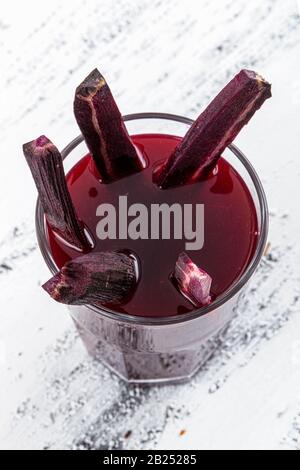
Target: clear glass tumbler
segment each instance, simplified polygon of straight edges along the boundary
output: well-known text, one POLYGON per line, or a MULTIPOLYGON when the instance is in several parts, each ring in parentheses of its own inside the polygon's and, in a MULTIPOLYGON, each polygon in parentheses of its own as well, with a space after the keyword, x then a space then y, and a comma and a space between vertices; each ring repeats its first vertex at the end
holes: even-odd
MULTIPOLYGON (((259 232, 258 242, 255 254, 243 275, 220 297, 214 302, 198 311, 172 317, 159 318, 153 317, 134 316, 114 312, 104 308, 99 308, 89 305, 68 307, 73 320, 88 351, 92 356, 100 360, 115 373, 128 382, 145 383, 162 383, 187 381, 202 366, 215 350, 218 338, 228 326, 234 316, 240 296, 244 294, 246 286, 254 273, 261 259, 266 245, 268 230, 268 211, 266 199, 262 185, 255 171, 247 159, 235 145, 230 145, 223 155, 239 173, 247 185, 253 199, 257 213, 259 232)), ((190 119, 174 115, 158 113, 142 113, 124 116, 130 134, 148 133, 159 133, 183 136, 193 121, 190 119)), ((44 212, 38 199, 36 210, 36 229, 39 246, 44 259, 52 274, 57 273, 58 269, 51 254, 46 233, 44 212)), ((88 152, 83 138, 79 136, 68 145, 62 153, 66 171, 70 170, 78 160, 88 152)))

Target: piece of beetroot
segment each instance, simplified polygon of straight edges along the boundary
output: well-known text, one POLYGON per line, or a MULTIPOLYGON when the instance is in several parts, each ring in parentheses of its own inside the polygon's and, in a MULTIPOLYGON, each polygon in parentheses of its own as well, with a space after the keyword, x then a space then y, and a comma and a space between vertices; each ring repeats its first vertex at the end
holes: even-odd
POLYGON ((175 266, 174 277, 181 292, 194 306, 199 307, 207 305, 211 303, 211 298, 210 294, 212 279, 205 271, 201 269, 191 260, 187 254, 183 252, 179 256, 175 266))
POLYGON ((225 149, 235 138, 242 128, 246 125, 257 110, 261 107, 265 100, 271 97, 271 85, 253 71, 243 70, 233 78, 208 106, 193 124, 181 142, 170 156, 167 161, 155 170, 153 177, 156 184, 162 188, 166 188, 195 182, 204 177, 216 164, 219 158, 225 149))
POLYGON ((145 167, 145 163, 142 157, 137 152, 130 138, 119 110, 111 92, 104 78, 96 68, 78 87, 76 91, 74 103, 74 111, 76 119, 89 149, 93 157, 103 182, 107 182, 112 181, 135 172, 141 171, 145 167))
POLYGON ((137 281, 135 263, 134 259, 127 254, 115 252, 92 252, 88 254, 77 258, 66 263, 59 273, 43 285, 43 289, 55 300, 60 303, 78 305, 89 304, 99 306, 109 304, 119 304, 132 293, 137 281))
POLYGON ((23 151, 32 174, 39 194, 41 203, 45 213, 46 219, 56 233, 67 242, 81 250, 89 249, 89 243, 84 232, 83 227, 78 218, 69 193, 66 182, 61 154, 52 142, 46 136, 42 136, 37 139, 23 145, 23 151))

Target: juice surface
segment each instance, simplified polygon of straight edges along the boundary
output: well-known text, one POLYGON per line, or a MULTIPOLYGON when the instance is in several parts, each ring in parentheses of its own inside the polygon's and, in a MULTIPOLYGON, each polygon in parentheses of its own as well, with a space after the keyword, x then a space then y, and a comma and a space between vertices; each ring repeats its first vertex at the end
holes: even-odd
MULTIPOLYGON (((155 164, 166 159, 180 141, 180 137, 158 134, 143 134, 132 136, 133 143, 144 153, 148 161, 148 167, 141 172, 109 184, 100 183, 98 174, 90 154, 83 157, 67 175, 68 186, 79 217, 83 221, 95 241, 94 250, 102 251, 109 250, 129 250, 136 254, 139 260, 140 279, 137 288, 127 303, 121 306, 110 308, 116 311, 139 316, 158 317, 179 315, 196 309, 176 288, 170 279, 179 254, 184 250, 197 265, 209 273, 212 278, 212 298, 215 299, 222 294, 240 277, 247 267, 256 249, 258 234, 258 226, 256 212, 252 198, 243 180, 227 161, 221 158, 217 170, 207 179, 198 183, 162 191, 152 181, 152 171, 155 164), (112 204, 118 209, 120 196, 127 196, 129 206, 135 203, 144 204, 149 207, 151 203, 162 204, 204 204, 205 209, 204 228, 204 247, 197 251, 186 251, 185 244, 187 240, 130 240, 99 240, 96 235, 96 226, 100 219, 96 215, 97 206, 106 202, 112 204)), ((61 268, 65 262, 80 255, 79 253, 63 244, 48 227, 48 234, 51 250, 56 264, 61 268)))

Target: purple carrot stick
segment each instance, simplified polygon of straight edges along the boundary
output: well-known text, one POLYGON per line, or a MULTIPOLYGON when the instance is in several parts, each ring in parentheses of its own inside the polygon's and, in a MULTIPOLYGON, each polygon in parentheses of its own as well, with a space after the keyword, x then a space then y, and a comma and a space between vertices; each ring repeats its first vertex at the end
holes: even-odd
POLYGON ((23 151, 36 185, 47 220, 55 232, 67 242, 81 250, 89 249, 89 243, 84 233, 83 227, 78 218, 68 190, 63 167, 62 157, 59 151, 47 137, 42 136, 37 139, 23 145, 23 151))
POLYGON ((189 257, 186 253, 181 253, 176 263, 174 276, 178 284, 178 286, 181 292, 194 306, 199 307, 207 305, 211 302, 210 290, 211 288, 212 278, 203 270, 198 267, 189 257))
POLYGON ((234 77, 208 106, 193 124, 181 142, 165 163, 155 170, 153 179, 157 185, 164 189, 174 186, 183 185, 197 181, 205 176, 215 165, 227 146, 232 142, 241 130, 249 121, 256 111, 261 107, 265 100, 271 97, 271 85, 255 72, 246 70, 242 70, 239 74, 234 77))
POLYGON ((111 92, 104 78, 96 68, 78 87, 76 91, 74 103, 74 111, 77 122, 85 139, 87 145, 93 157, 101 177, 104 182, 112 181, 132 173, 140 171, 145 167, 145 163, 143 159, 137 152, 130 138, 119 110, 111 92))
POLYGON ((99 306, 107 304, 119 304, 130 295, 137 282, 135 264, 134 259, 124 253, 112 252, 98 252, 88 254, 77 258, 65 264, 59 273, 43 285, 44 290, 55 300, 60 303, 77 305, 88 304, 99 306))

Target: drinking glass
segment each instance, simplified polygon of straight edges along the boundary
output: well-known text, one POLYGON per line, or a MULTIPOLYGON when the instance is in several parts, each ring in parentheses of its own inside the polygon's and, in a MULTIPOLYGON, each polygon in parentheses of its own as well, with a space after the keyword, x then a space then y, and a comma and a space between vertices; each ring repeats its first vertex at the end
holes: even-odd
MULTIPOLYGON (((216 350, 219 336, 223 334, 235 314, 239 301, 256 269, 264 252, 268 233, 268 211, 266 199, 262 185, 255 171, 243 153, 234 145, 230 145, 222 156, 231 164, 244 180, 252 196, 258 220, 258 238, 256 250, 247 268, 237 281, 222 295, 210 305, 189 313, 170 317, 143 317, 143 311, 138 317, 90 305, 82 306, 68 306, 69 312, 88 351, 92 356, 98 359, 127 382, 144 383, 163 383, 188 381, 216 350)), ((141 113, 124 116, 126 125, 131 135, 142 133, 160 133, 184 136, 193 120, 175 115, 159 113, 141 113)), ((52 256, 47 237, 44 212, 38 198, 36 210, 36 231, 40 249, 46 263, 53 275, 57 273, 58 269, 52 256)), ((78 136, 62 152, 66 172, 70 170, 88 151, 82 136, 78 136)))

